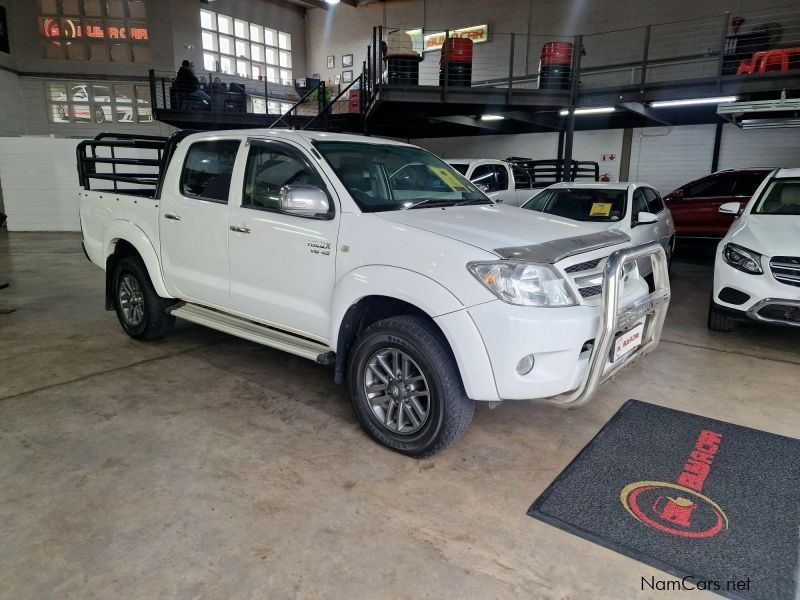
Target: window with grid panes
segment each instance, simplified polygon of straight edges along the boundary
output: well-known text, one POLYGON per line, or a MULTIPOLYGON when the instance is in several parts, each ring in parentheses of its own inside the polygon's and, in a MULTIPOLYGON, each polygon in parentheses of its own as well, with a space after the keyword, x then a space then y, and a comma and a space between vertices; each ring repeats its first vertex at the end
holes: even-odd
POLYGON ((200 9, 201 20, 204 70, 211 72, 217 72, 255 79, 265 78, 269 83, 293 84, 291 46, 291 35, 268 27, 227 16, 205 9, 200 9))

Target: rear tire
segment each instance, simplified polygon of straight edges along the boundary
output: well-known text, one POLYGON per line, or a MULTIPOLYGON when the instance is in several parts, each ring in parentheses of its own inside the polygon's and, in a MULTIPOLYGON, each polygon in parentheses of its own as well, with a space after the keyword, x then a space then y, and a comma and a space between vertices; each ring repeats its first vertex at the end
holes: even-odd
POLYGON ((475 403, 466 396, 455 360, 446 340, 434 323, 424 317, 400 316, 378 321, 360 334, 349 355, 348 374, 351 401, 358 420, 368 435, 381 444, 400 453, 419 458, 431 456, 445 449, 464 434, 471 421, 475 403))
POLYGON ((113 274, 114 305, 120 323, 127 334, 137 340, 147 341, 161 338, 170 331, 174 323, 174 318, 165 312, 175 301, 171 299, 164 299, 157 295, 144 265, 139 257, 127 256, 119 261, 113 274))
POLYGON ((712 298, 710 302, 708 316, 708 328, 713 331, 719 332, 728 333, 738 330, 742 326, 740 322, 730 317, 716 306, 712 298))

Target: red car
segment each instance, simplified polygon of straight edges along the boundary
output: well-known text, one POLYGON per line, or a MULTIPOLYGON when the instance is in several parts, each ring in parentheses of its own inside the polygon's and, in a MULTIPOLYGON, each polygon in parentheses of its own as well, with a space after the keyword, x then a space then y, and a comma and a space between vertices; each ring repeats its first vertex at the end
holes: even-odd
POLYGON ((744 207, 760 184, 772 170, 755 168, 720 171, 688 183, 672 192, 664 198, 667 207, 671 210, 677 237, 712 238, 720 239, 725 235, 734 219, 733 216, 720 214, 718 210, 721 205, 730 202, 738 202, 744 207))

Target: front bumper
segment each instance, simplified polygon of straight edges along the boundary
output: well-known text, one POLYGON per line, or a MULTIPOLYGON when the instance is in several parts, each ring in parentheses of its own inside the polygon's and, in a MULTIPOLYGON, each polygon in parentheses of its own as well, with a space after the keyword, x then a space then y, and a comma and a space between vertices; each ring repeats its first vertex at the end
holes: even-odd
POLYGON ((761 264, 764 274, 752 275, 736 270, 724 261, 720 252, 716 254, 713 293, 713 303, 732 317, 788 326, 800 326, 800 317, 796 316, 800 308, 800 287, 788 285, 777 280, 772 275, 769 257, 764 257, 761 264), (729 301, 735 297, 738 303, 729 301), (732 289, 738 294, 731 294, 732 289), (746 296, 747 300, 739 301, 746 296))
POLYGON ((590 400, 600 384, 654 349, 659 340, 670 297, 666 256, 663 247, 656 242, 646 245, 620 250, 610 256, 605 268, 601 306, 578 306, 566 308, 538 308, 514 306, 500 302, 492 302, 470 308, 468 312, 481 337, 490 361, 498 398, 502 400, 537 400, 564 407, 579 407, 590 400), (653 256, 655 291, 620 309, 620 286, 625 262, 653 256), (612 363, 609 356, 617 334, 632 328, 643 320, 645 324, 641 345, 621 360, 612 363), (535 356, 534 370, 525 375, 517 374, 517 362, 528 353, 535 356))

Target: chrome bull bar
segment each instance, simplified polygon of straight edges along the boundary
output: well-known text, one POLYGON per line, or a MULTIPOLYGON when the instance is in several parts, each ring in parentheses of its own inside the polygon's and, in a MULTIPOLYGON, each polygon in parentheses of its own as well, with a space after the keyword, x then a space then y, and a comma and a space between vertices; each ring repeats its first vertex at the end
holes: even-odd
POLYGON ((602 296, 602 315, 591 351, 588 369, 579 386, 573 391, 544 399, 543 402, 565 408, 579 408, 590 401, 600 385, 655 349, 659 342, 670 299, 670 289, 666 254, 662 245, 656 242, 616 251, 609 256, 604 272, 602 296), (654 292, 619 310, 620 287, 623 279, 623 268, 626 263, 651 256, 653 266, 654 292), (641 345, 623 360, 609 367, 610 354, 617 332, 635 323, 644 317, 646 321, 641 345))

